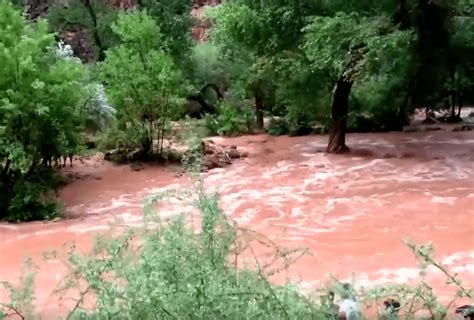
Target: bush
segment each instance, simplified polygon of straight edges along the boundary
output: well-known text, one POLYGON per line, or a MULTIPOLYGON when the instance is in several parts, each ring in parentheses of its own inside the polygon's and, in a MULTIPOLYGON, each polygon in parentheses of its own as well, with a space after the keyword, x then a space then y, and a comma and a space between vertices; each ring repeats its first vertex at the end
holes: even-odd
POLYGON ((285 118, 275 118, 271 120, 271 121, 268 128, 267 129, 267 133, 271 135, 279 136, 280 135, 284 135, 289 133, 289 126, 285 118))
POLYGON ((217 104, 217 115, 206 115, 206 126, 210 135, 222 135, 229 136, 243 134, 252 132, 254 124, 254 116, 249 107, 236 107, 223 100, 217 104))
POLYGON ((50 179, 38 174, 45 167, 60 156, 76 152, 80 144, 83 120, 85 116, 83 108, 87 91, 86 81, 87 75, 84 66, 76 59, 64 54, 63 46, 56 47, 53 34, 48 33, 48 25, 42 19, 35 23, 28 23, 23 17, 20 11, 16 10, 8 2, 0 1, 0 29, 9 31, 0 33, 0 106, 0 185, 2 196, 0 207, 0 219, 19 221, 47 217, 51 216, 52 206, 49 200, 50 179))
POLYGON ((347 127, 349 132, 375 132, 395 130, 400 129, 400 121, 398 113, 399 108, 402 104, 404 97, 399 94, 402 90, 400 80, 396 78, 392 80, 385 75, 375 77, 371 77, 362 81, 356 86, 350 99, 350 107, 353 111, 349 114, 347 127))
POLYGON ((95 258, 84 260, 75 257, 72 261, 76 268, 96 290, 97 300, 95 315, 86 318, 107 318, 117 313, 126 318, 143 318, 182 319, 190 316, 194 319, 231 319, 240 318, 273 319, 298 318, 317 319, 318 312, 316 308, 301 297, 293 287, 278 287, 270 285, 260 274, 249 270, 235 271, 235 266, 228 262, 228 257, 235 243, 236 231, 218 208, 216 199, 200 194, 196 204, 202 215, 202 223, 200 234, 196 234, 180 219, 159 230, 147 232, 141 252, 134 257, 124 250, 128 245, 128 239, 111 244, 96 251, 105 253, 114 259, 108 263, 95 258), (116 275, 109 281, 102 281, 99 275, 110 272, 116 275), (115 284, 126 280, 126 285, 122 286, 115 284))
POLYGON ((191 14, 191 2, 187 0, 169 0, 165 2, 152 0, 142 0, 138 2, 141 6, 148 14, 157 23, 162 35, 166 35, 166 37, 161 37, 160 41, 167 47, 168 51, 173 58, 175 63, 182 69, 186 69, 189 62, 190 48, 192 44, 190 31, 195 21, 191 14))
POLYGON ((171 56, 165 52, 166 47, 162 43, 164 39, 155 21, 144 11, 133 10, 126 13, 121 13, 112 28, 121 40, 121 45, 108 51, 104 62, 99 64, 98 71, 99 76, 106 85, 106 92, 111 102, 117 110, 116 117, 118 123, 114 128, 120 141, 124 139, 123 143, 132 147, 141 149, 145 157, 155 153, 159 155, 163 152, 163 141, 168 130, 170 120, 182 112, 182 108, 184 104, 182 78, 171 56), (155 141, 159 142, 155 151, 155 141))
MULTIPOLYGON (((330 106, 331 102, 329 94, 332 88, 320 80, 324 78, 324 75, 314 71, 309 65, 304 57, 299 55, 290 54, 279 59, 277 67, 278 73, 281 79, 278 83, 276 94, 276 98, 277 102, 276 107, 272 110, 272 114, 277 115, 281 115, 286 124, 287 133, 291 135, 304 135, 313 132, 313 128, 316 124, 327 123, 327 116, 330 112, 330 106)), ((279 129, 274 131, 278 133, 285 128, 279 121, 279 129)))

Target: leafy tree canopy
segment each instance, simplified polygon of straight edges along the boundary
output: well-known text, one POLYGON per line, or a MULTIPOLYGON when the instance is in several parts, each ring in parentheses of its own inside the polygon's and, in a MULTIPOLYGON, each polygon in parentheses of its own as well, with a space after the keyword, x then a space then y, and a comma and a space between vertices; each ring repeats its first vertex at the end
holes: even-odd
MULTIPOLYGON (((10 3, 1 0, 0 5, 0 59, 2 63, 0 70, 0 160, 2 172, 0 184, 0 191, 2 195, 0 212, 7 215, 0 218, 17 219, 16 210, 21 210, 23 205, 38 206, 36 195, 40 190, 32 191, 26 185, 40 164, 52 161, 55 157, 77 151, 79 144, 82 121, 84 115, 83 106, 88 88, 85 84, 87 76, 84 66, 75 59, 67 59, 58 54, 53 35, 49 33, 47 23, 41 19, 35 24, 28 23, 10 3), (15 193, 11 190, 23 188, 32 195, 23 198, 23 192, 15 193)), ((35 214, 35 209, 30 214, 35 214)))

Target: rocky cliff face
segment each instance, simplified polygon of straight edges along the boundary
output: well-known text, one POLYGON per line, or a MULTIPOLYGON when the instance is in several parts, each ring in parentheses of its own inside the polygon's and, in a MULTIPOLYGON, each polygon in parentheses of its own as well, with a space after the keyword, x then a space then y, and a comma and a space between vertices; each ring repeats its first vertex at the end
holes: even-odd
POLYGON ((196 41, 202 41, 206 40, 206 32, 211 26, 210 22, 203 19, 203 14, 205 6, 215 6, 221 3, 221 0, 193 0, 193 6, 191 11, 191 15, 196 18, 197 22, 197 26, 192 29, 192 38, 196 41))
MULTIPOLYGON (((71 0, 23 0, 24 7, 27 14, 30 19, 36 19, 37 17, 46 15, 47 11, 51 6, 59 4, 62 5, 67 6, 71 0)), ((100 0, 112 6, 125 10, 130 8, 136 5, 136 0, 100 0)))
MULTIPOLYGON (((90 33, 85 28, 76 27, 58 31, 58 36, 73 48, 75 55, 85 62, 89 62, 94 60, 96 55, 90 33)), ((202 41, 206 39, 206 32, 210 26, 209 22, 202 19, 203 12, 205 6, 214 6, 220 4, 222 0, 191 0, 191 15, 197 19, 196 26, 191 29, 191 37, 196 41, 202 41)), ((41 16, 46 16, 49 8, 58 4, 66 6, 70 0, 23 0, 26 14, 31 20, 35 20, 41 16)), ((109 5, 125 10, 137 5, 137 0, 98 0, 106 2, 109 5)), ((83 2, 88 0, 79 0, 83 2)))

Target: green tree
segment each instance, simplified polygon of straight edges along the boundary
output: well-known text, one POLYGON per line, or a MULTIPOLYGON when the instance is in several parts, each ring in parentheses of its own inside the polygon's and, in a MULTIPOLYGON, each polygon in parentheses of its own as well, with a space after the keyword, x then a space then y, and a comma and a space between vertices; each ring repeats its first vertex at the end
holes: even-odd
MULTIPOLYGON (((260 2, 239 0, 226 3, 210 12, 214 22, 211 37, 212 41, 225 48, 235 56, 246 56, 248 63, 242 64, 238 72, 245 76, 247 83, 243 87, 255 97, 258 122, 262 124, 260 110, 262 105, 268 110, 268 105, 275 105, 285 108, 286 116, 295 132, 307 132, 311 129, 310 120, 325 121, 324 113, 328 110, 326 106, 330 89, 341 76, 336 75, 345 63, 349 64, 348 53, 351 45, 347 43, 354 34, 359 40, 368 34, 371 28, 374 38, 372 45, 357 49, 360 54, 354 54, 354 65, 348 66, 355 78, 361 79, 367 77, 367 72, 359 72, 355 70, 374 72, 377 64, 380 71, 389 72, 396 70, 393 63, 384 66, 372 59, 371 67, 366 67, 370 54, 366 54, 365 50, 370 48, 375 53, 373 46, 387 34, 391 34, 396 31, 388 16, 397 10, 396 1, 304 1, 294 1, 276 0, 260 2), (338 34, 340 27, 330 25, 331 20, 342 20, 346 16, 351 19, 343 26, 342 34, 338 34), (374 20, 362 28, 356 24, 352 30, 351 23, 359 23, 358 17, 374 20), (311 28, 308 24, 325 27, 326 37, 317 34, 317 27, 311 28), (319 51, 324 51, 325 59, 318 59, 319 51), (380 26, 375 25, 378 17, 380 21, 380 26)), ((352 84, 344 86, 340 81, 336 104, 341 105, 340 94, 350 96, 352 84)), ((403 54, 407 46, 403 46, 399 52, 391 52, 386 55, 403 54)), ((401 64, 399 57, 395 57, 399 68, 401 64)))
POLYGON ((450 74, 449 79, 446 83, 446 91, 451 97, 450 101, 451 111, 448 121, 456 122, 461 120, 460 114, 462 106, 470 102, 474 102, 474 62, 472 58, 474 55, 474 6, 468 5, 467 1, 458 1, 453 14, 452 33, 449 44, 449 68, 450 74), (456 114, 456 106, 459 107, 456 114))
POLYGON ((191 28, 194 24, 194 20, 191 14, 191 1, 185 0, 155 1, 157 0, 137 0, 138 7, 146 10, 150 17, 154 19, 162 34, 167 36, 161 38, 161 42, 165 44, 163 50, 172 56, 176 64, 182 69, 189 68, 189 60, 191 53, 191 28))
POLYGON ((129 146, 141 148, 144 156, 148 156, 154 152, 154 141, 158 139, 158 155, 163 152, 163 141, 170 119, 179 113, 184 102, 182 98, 184 93, 183 79, 171 56, 165 52, 167 48, 165 38, 155 21, 145 11, 133 10, 126 13, 120 13, 116 22, 112 25, 112 29, 120 39, 121 45, 107 51, 105 61, 99 64, 99 76, 106 85, 106 91, 111 102, 116 108, 119 133, 126 136, 122 143, 129 146))
POLYGON ((39 174, 39 168, 50 163, 53 159, 76 151, 79 145, 82 122, 84 115, 83 109, 87 88, 84 84, 86 79, 86 73, 83 65, 75 59, 65 58, 60 55, 54 41, 54 35, 49 33, 47 23, 41 19, 36 23, 28 23, 23 17, 20 11, 15 10, 11 3, 1 0, 0 5, 0 57, 2 63, 0 67, 0 162, 1 166, 0 181, 0 219, 15 220, 28 220, 41 218, 50 214, 54 207, 46 196, 52 186, 39 174))
POLYGON ((310 1, 272 1, 258 2, 245 0, 226 2, 222 5, 210 11, 209 16, 213 21, 213 26, 211 32, 211 41, 223 49, 229 60, 240 62, 234 70, 235 78, 247 96, 254 98, 257 127, 263 128, 263 109, 267 110, 275 101, 275 92, 279 82, 278 76, 275 72, 278 66, 278 57, 288 51, 297 50, 302 34, 301 29, 305 24, 305 19, 313 9, 304 7, 310 1))
POLYGON ((415 106, 426 106, 430 109, 443 100, 446 96, 444 87, 450 76, 451 53, 450 46, 453 34, 453 15, 463 0, 459 1, 455 0, 401 0, 394 16, 394 20, 400 30, 412 30, 416 36, 409 50, 407 64, 408 71, 405 77, 404 99, 399 109, 399 118, 402 124, 407 124, 408 114, 415 106))
POLYGON ((331 16, 318 16, 313 18, 311 23, 305 28, 306 36, 306 41, 303 47, 312 66, 319 73, 323 72, 327 75, 327 79, 335 84, 331 108, 332 124, 327 151, 331 153, 342 153, 348 150, 345 141, 349 103, 349 98, 354 82, 370 74, 397 63, 397 58, 405 52, 406 44, 411 42, 412 34, 407 31, 402 31, 392 28, 389 20, 381 14, 374 16, 365 16, 361 13, 354 12, 348 13, 337 11, 331 16))

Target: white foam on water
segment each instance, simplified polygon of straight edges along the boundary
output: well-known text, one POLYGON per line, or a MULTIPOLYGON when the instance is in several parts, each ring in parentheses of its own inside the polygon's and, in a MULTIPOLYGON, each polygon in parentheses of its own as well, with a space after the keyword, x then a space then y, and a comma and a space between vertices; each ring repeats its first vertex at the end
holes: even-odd
POLYGON ((472 263, 474 263, 474 251, 465 251, 461 252, 458 252, 454 254, 444 257, 440 264, 448 266, 455 264, 460 260, 471 260, 472 263))
MULTIPOLYGON (((326 233, 333 232, 337 231, 337 228, 333 227, 327 227, 323 226, 319 227, 310 227, 300 226, 296 226, 299 232, 300 231, 306 231, 310 233, 311 234, 326 233)), ((276 224, 279 225, 284 226, 288 226, 288 224, 276 224)))
POLYGON ((66 229, 67 232, 75 233, 76 234, 83 234, 96 231, 106 231, 110 229, 108 225, 104 223, 104 224, 95 225, 85 224, 79 224, 71 226, 66 229))
MULTIPOLYGON (((392 269, 382 269, 370 274, 366 273, 358 273, 355 278, 356 287, 360 287, 369 288, 381 285, 392 284, 405 284, 420 277, 420 269, 415 268, 402 267, 404 268, 392 269)), ((353 278, 347 278, 340 281, 346 282, 350 282, 353 278)))
MULTIPOLYGON (((450 270, 454 273, 459 273, 457 274, 464 273, 468 273, 472 275, 474 275, 474 266, 472 263, 471 265, 459 266, 452 267, 450 270)), ((470 278, 470 283, 474 284, 474 279, 472 278, 470 278)))

